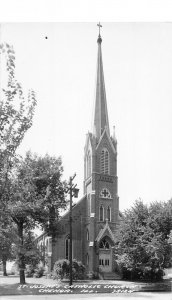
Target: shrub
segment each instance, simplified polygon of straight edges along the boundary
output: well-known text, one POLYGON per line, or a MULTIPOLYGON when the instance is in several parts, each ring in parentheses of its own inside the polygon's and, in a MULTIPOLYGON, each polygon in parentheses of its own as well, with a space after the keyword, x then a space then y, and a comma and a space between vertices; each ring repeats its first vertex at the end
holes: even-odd
POLYGON ((124 254, 120 257, 119 255, 117 260, 122 276, 122 278, 128 280, 139 280, 154 281, 161 280, 164 274, 164 272, 162 268, 158 264, 156 265, 151 265, 147 263, 143 264, 134 264, 130 256, 126 254, 124 254))
MULTIPOLYGON (((56 261, 54 265, 53 271, 53 275, 54 279, 58 279, 69 278, 70 274, 70 265, 69 260, 63 259, 56 261)), ((84 279, 85 277, 85 266, 81 263, 83 262, 78 262, 78 261, 74 259, 72 263, 72 275, 73 279, 77 280, 80 279, 84 279)))
POLYGON ((26 277, 33 277, 34 273, 34 267, 31 265, 26 265, 25 273, 26 277))
POLYGON ((26 277, 34 277, 39 278, 43 276, 44 272, 44 268, 42 264, 41 263, 35 266, 37 267, 34 267, 34 266, 30 264, 31 265, 26 265, 25 273, 26 277))
POLYGON ((34 277, 39 278, 43 276, 44 272, 44 266, 42 264, 38 264, 35 270, 34 271, 34 277))

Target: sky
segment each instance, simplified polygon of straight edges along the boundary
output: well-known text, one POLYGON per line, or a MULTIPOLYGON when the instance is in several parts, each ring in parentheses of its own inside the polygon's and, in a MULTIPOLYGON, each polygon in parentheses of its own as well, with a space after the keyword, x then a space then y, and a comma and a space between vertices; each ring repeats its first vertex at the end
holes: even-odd
MULTIPOLYGON (((136 199, 140 198, 146 203, 158 200, 169 200, 172 196, 172 110, 172 22, 143 23, 137 22, 132 23, 104 22, 101 30, 103 63, 110 128, 111 133, 114 124, 118 143, 118 190, 120 211, 130 207, 136 199)), ((31 88, 35 90, 37 99, 37 104, 32 127, 26 134, 18 152, 23 155, 28 149, 41 155, 49 154, 62 157, 64 169, 64 179, 68 180, 76 171, 75 181, 80 189, 79 198, 83 197, 84 157, 84 148, 87 131, 91 131, 92 118, 95 96, 95 83, 96 73, 98 28, 96 22, 85 22, 37 23, 2 23, 0 30, 0 42, 6 42, 13 45, 16 55, 16 76, 21 83, 26 93, 31 88)))

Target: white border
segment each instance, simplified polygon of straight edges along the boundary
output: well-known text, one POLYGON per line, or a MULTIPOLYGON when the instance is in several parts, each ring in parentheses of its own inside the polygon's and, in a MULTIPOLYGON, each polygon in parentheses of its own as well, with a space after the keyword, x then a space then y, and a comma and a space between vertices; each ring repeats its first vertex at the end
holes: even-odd
POLYGON ((172 21, 172 0, 0 0, 0 22, 96 22, 100 21, 103 22, 168 22, 172 21))

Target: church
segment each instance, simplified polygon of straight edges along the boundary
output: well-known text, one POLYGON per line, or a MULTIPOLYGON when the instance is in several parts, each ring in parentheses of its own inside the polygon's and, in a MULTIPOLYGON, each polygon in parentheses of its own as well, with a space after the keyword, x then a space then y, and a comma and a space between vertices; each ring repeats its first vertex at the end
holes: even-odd
MULTIPOLYGON (((114 256, 115 233, 117 229, 121 219, 119 211, 118 183, 117 170, 117 141, 115 135, 115 128, 114 126, 112 136, 110 133, 105 86, 102 55, 102 38, 100 34, 100 23, 99 26, 99 33, 97 41, 98 50, 97 59, 96 88, 95 102, 93 124, 92 131, 87 133, 84 151, 84 196, 72 207, 72 253, 73 259, 80 261, 85 265, 87 274, 91 277, 96 275, 100 278, 107 278, 111 279, 117 268, 114 256)), ((45 245, 46 247, 45 253, 47 260, 48 270, 51 271, 55 262, 59 259, 69 259, 70 230, 69 225, 69 220, 70 214, 68 210, 59 221, 59 232, 57 236, 55 245, 52 245, 51 238, 44 233, 37 239, 38 246, 45 245)))

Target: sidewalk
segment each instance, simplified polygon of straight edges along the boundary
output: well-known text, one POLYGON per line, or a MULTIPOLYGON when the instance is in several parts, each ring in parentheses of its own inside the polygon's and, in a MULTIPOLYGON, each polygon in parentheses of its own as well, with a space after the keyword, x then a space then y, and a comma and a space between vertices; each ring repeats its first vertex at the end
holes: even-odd
POLYGON ((11 276, 6 277, 0 276, 0 296, 5 295, 23 295, 58 294, 67 294, 71 293, 75 294, 82 293, 126 293, 154 291, 172 291, 172 280, 164 280, 161 282, 154 283, 136 282, 127 281, 119 280, 89 280, 73 282, 73 287, 70 289, 68 281, 58 282, 57 280, 49 279, 44 277, 40 278, 26 278, 26 285, 20 285, 18 276, 11 276))

